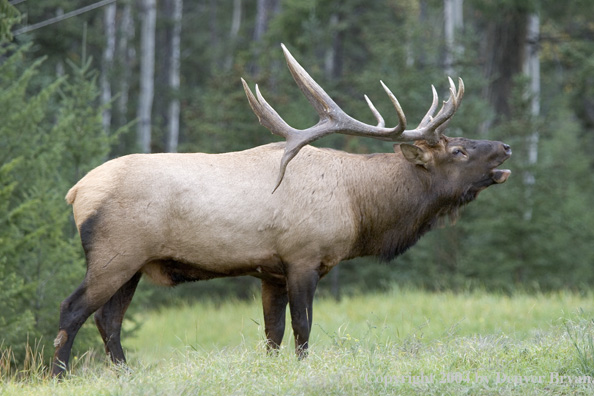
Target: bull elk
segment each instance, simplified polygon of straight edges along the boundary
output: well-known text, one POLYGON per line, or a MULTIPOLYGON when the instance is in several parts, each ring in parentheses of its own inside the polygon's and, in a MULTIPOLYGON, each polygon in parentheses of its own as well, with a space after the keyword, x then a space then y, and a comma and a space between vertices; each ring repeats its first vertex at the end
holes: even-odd
POLYGON ((465 89, 461 78, 457 88, 450 78, 450 96, 437 113, 438 97, 433 87, 433 104, 416 129, 406 130, 406 118, 396 98, 382 82, 383 87, 395 107, 399 121, 397 127, 387 128, 382 117, 367 97, 368 104, 377 121, 377 125, 367 125, 348 116, 306 72, 283 46, 289 69, 298 85, 319 115, 320 121, 314 126, 300 131, 289 126, 265 100, 257 87, 255 96, 242 78, 249 103, 263 126, 286 139, 286 143, 273 143, 239 152, 216 154, 133 154, 109 161, 89 172, 66 195, 67 202, 72 205, 87 263, 87 274, 80 285, 60 306, 59 332, 55 340, 53 375, 62 374, 67 367, 72 344, 81 325, 92 313, 111 361, 124 364, 125 358, 120 342, 121 323, 142 275, 160 285, 172 286, 185 282, 232 276, 250 275, 261 279, 264 320, 268 348, 279 348, 284 333, 286 305, 289 305, 297 355, 301 357, 306 354, 312 323, 312 303, 318 281, 341 261, 361 256, 376 256, 389 260, 401 254, 434 226, 439 218, 454 213, 463 205, 475 199, 479 192, 493 184, 505 182, 511 171, 497 169, 511 154, 510 146, 500 142, 445 137, 443 132, 460 104, 465 89), (308 143, 333 132, 396 142, 393 153, 358 155, 335 150, 310 147, 308 143))

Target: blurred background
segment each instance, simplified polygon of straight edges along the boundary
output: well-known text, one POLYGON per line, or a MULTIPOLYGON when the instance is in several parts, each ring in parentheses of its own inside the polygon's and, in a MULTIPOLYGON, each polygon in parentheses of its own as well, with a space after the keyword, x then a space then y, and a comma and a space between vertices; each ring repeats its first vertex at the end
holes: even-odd
MULTIPOLYGON (((135 152, 222 152, 246 149, 276 140, 255 118, 245 98, 239 77, 260 85, 263 94, 289 124, 302 129, 316 123, 318 117, 296 87, 286 67, 279 43, 283 43, 346 112, 368 124, 375 121, 362 96, 367 93, 389 124, 397 123, 396 115, 378 80, 383 80, 397 96, 412 126, 419 122, 431 103, 431 83, 447 98, 447 76, 462 76, 467 87, 464 100, 446 135, 501 140, 511 145, 515 154, 505 164, 514 172, 506 184, 485 190, 478 200, 463 210, 460 219, 426 235, 416 246, 390 264, 366 257, 343 263, 322 280, 318 294, 333 296, 380 290, 399 284, 426 289, 464 291, 477 288, 498 292, 542 292, 565 289, 583 293, 594 286, 594 175, 594 1, 513 0, 159 0, 0 0, 0 321, 1 347, 11 346, 17 356, 24 356, 26 342, 39 339, 49 349, 58 327, 58 305, 82 281, 85 269, 83 253, 70 210, 63 198, 69 188, 89 170, 111 158, 135 152)), ((257 279, 238 278, 211 281, 168 289, 142 284, 130 311, 196 299, 253 298, 259 294, 257 279)), ((315 144, 356 153, 391 152, 392 144, 348 136, 329 136, 315 144)), ((96 330, 83 331, 76 344, 96 339, 96 330)))

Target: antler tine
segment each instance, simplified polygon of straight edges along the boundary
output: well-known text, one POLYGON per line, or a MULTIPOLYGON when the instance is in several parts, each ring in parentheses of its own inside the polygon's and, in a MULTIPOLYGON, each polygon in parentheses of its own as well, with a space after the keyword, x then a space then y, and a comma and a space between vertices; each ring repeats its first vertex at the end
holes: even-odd
POLYGON ((444 102, 442 108, 438 114, 441 118, 440 120, 436 120, 435 125, 435 136, 438 138, 447 127, 453 115, 457 110, 461 102, 462 98, 464 94, 464 86, 463 82, 461 78, 459 78, 459 85, 457 90, 452 78, 448 77, 449 82, 450 86, 449 90, 450 92, 450 97, 447 102, 444 102))
POLYGON ((465 92, 465 88, 463 80, 459 76, 458 81, 458 96, 457 100, 458 102, 458 106, 459 106, 461 102, 465 92))
POLYGON ((433 104, 419 125, 417 129, 421 134, 425 135, 426 139, 429 144, 435 144, 439 141, 441 134, 445 129, 449 123, 452 117, 458 108, 464 93, 464 85, 462 79, 459 77, 459 86, 458 90, 450 77, 448 77, 450 88, 449 86, 450 96, 447 101, 444 101, 441 108, 435 117, 432 116, 433 113, 437 104, 437 95, 433 86, 432 86, 434 97, 433 104))
POLYGON ((323 89, 320 85, 316 83, 300 64, 296 60, 284 45, 285 44, 281 44, 287 63, 289 69, 295 81, 310 103, 316 110, 319 116, 323 119, 328 118, 328 117, 332 111, 338 112, 346 115, 332 99, 323 89))
POLYGON ((375 107, 367 95, 363 95, 374 116, 378 122, 377 127, 385 127, 385 122, 383 118, 379 112, 375 107))
POLYGON ((438 103, 438 95, 434 85, 431 85, 432 92, 433 96, 433 99, 432 104, 423 118, 417 127, 417 129, 421 128, 425 126, 430 123, 433 119, 433 115, 437 107, 438 103))
POLYGON ((294 129, 289 126, 267 102, 263 97, 257 85, 255 86, 257 98, 256 98, 243 78, 241 78, 242 83, 249 103, 253 111, 256 115, 261 125, 262 125, 268 129, 273 133, 286 138, 288 135, 288 131, 294 129))
POLYGON ((383 81, 380 80, 380 83, 392 102, 396 110, 399 120, 398 125, 394 128, 394 132, 398 134, 405 130, 407 123, 406 117, 397 99, 390 89, 385 85, 383 81))
MULTIPOLYGON (((458 87, 457 91, 453 80, 449 77, 448 77, 450 84, 450 89, 453 106, 454 107, 453 112, 455 112, 458 108, 464 95, 464 89, 465 89, 463 81, 460 77, 458 83, 458 87)), ((435 132, 439 137, 442 132, 446 129, 451 119, 451 115, 450 117, 446 119, 443 123, 436 128, 435 132)))

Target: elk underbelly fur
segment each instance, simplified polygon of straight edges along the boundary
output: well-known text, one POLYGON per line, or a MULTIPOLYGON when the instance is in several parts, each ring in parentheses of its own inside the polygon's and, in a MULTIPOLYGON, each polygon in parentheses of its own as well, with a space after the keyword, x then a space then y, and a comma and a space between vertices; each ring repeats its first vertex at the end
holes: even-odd
POLYGON ((169 258, 152 260, 148 262, 142 267, 141 272, 155 284, 165 286, 173 286, 187 282, 199 281, 225 277, 246 276, 254 276, 259 278, 274 279, 285 279, 280 261, 273 263, 259 264, 248 264, 231 268, 218 270, 206 269, 199 265, 186 263, 169 258))

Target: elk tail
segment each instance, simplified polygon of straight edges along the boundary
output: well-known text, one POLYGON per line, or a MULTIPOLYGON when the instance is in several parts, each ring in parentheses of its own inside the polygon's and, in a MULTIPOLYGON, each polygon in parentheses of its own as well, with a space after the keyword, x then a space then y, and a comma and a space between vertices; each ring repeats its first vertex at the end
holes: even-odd
POLYGON ((65 198, 68 204, 72 205, 76 197, 76 194, 78 189, 78 185, 75 185, 69 190, 65 198))

